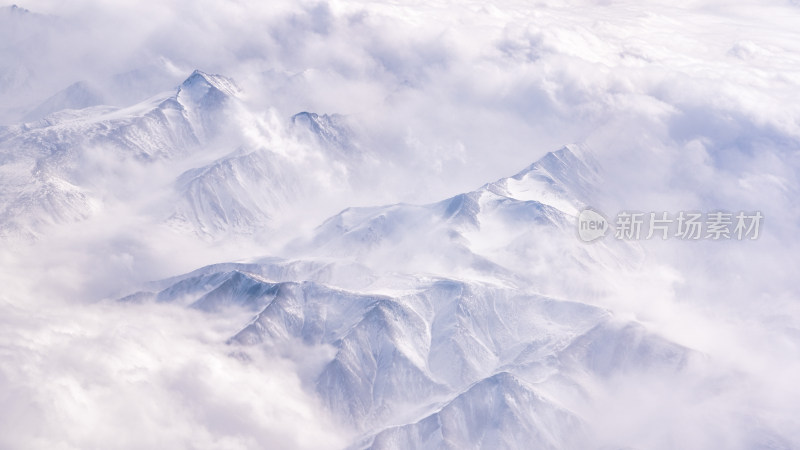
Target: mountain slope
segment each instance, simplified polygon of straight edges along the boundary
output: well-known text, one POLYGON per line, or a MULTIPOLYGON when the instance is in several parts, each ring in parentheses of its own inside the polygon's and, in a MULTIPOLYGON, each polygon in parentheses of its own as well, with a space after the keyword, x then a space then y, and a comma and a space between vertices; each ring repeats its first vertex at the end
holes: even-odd
POLYGON ((221 125, 225 123, 226 106, 235 94, 232 82, 222 77, 195 72, 171 95, 157 96, 134 106, 123 109, 101 106, 55 112, 38 121, 0 128, 0 157, 4 161, 3 172, 14 172, 3 177, 3 184, 0 188, 0 236, 36 236, 45 225, 81 220, 91 216, 102 201, 101 194, 90 187, 92 174, 84 169, 86 155, 98 152, 105 158, 122 161, 128 158, 145 162, 178 158, 210 139, 221 125))
POLYGON ((343 117, 302 113, 283 124, 260 125, 260 112, 248 110, 235 83, 224 76, 195 71, 172 92, 163 93, 129 107, 87 106, 100 101, 87 83, 78 83, 57 94, 32 113, 42 119, 0 128, 0 175, 0 237, 36 238, 54 225, 86 220, 105 208, 106 203, 122 201, 145 208, 144 213, 172 229, 212 240, 234 233, 249 235, 271 229, 285 211, 304 208, 302 203, 323 194, 331 182, 346 189, 348 172, 357 171, 362 155, 352 141, 343 117), (258 133, 282 135, 280 145, 288 148, 272 148, 239 130, 241 123, 253 123, 258 133), (144 187, 132 186, 146 172, 151 184, 144 187))
POLYGON ((436 412, 415 423, 400 427, 389 428, 377 434, 365 448, 376 449, 398 449, 402 448, 433 449, 529 448, 546 449, 576 448, 576 444, 584 440, 581 420, 576 415, 538 394, 533 388, 507 372, 501 372, 477 383, 448 403, 436 412))
MULTIPOLYGON (((574 235, 574 214, 590 196, 597 172, 568 147, 548 155, 516 175, 437 203, 348 209, 324 222, 309 239, 292 243, 287 253, 296 252, 297 259, 214 265, 155 285, 155 290, 135 295, 130 299, 176 302, 213 313, 232 308, 256 312, 249 323, 233 334, 229 342, 245 352, 255 346, 281 352, 326 355, 307 373, 305 382, 339 421, 361 433, 353 448, 521 448, 576 448, 587 442, 582 416, 571 407, 591 405, 595 386, 618 373, 643 373, 650 370, 681 372, 694 352, 656 335, 635 321, 616 318, 612 312, 586 303, 541 295, 551 269, 533 278, 524 264, 516 265, 510 255, 518 255, 520 261, 535 251, 555 265, 603 265, 602 256, 613 262, 625 248, 594 246, 591 252, 574 235), (558 242, 557 246, 542 246, 548 240, 558 242)), ((558 277, 551 284, 572 285, 576 280, 558 277)))
POLYGON ((53 113, 66 109, 82 109, 103 104, 103 97, 101 93, 85 82, 76 82, 59 92, 50 97, 23 117, 23 121, 28 122, 39 120, 53 113))

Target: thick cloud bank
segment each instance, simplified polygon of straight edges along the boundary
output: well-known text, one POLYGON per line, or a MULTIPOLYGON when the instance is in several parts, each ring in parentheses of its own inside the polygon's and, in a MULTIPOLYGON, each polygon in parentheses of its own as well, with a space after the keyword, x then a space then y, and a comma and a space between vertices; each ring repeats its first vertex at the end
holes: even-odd
MULTIPOLYGON (((166 92, 168 97, 196 69, 229 77, 239 86, 234 130, 187 157, 166 157, 163 164, 86 148, 75 171, 96 202, 85 220, 53 225, 35 239, 5 239, 0 252, 0 448, 340 448, 353 442, 355 432, 331 418, 315 395, 310 374, 333 355, 251 349, 244 355, 226 343, 250 318, 249 311, 215 315, 173 305, 107 301, 135 291, 142 283, 184 273, 207 264, 270 255, 296 257, 288 243, 346 207, 409 202, 420 204, 438 201, 515 173, 561 145, 576 143, 597 162, 603 179, 593 196, 599 211, 760 211, 766 219, 756 241, 642 242, 642 256, 623 271, 584 272, 574 267, 552 270, 553 280, 588 278, 601 288, 591 301, 703 356, 676 380, 665 372, 614 376, 595 387, 595 403, 579 411, 599 444, 624 448, 797 448, 800 442, 800 286, 797 282, 800 226, 800 5, 795 1, 622 1, 392 2, 225 2, 171 0, 157 3, 40 0, 0 9, 0 125, 0 140, 7 148, 8 136, 59 111, 135 105, 166 92), (274 171, 309 188, 306 200, 287 205, 274 232, 217 239, 177 233, 162 226, 175 200, 163 193, 178 174, 214 163, 248 146, 282 170, 274 171), (346 116, 360 159, 354 164, 297 135, 290 117, 304 111, 346 116)), ((22 194, 11 188, 28 173, 3 159, 1 198, 10 204, 22 194)), ((379 254, 380 265, 411 270, 401 254, 379 254)), ((529 269, 539 276, 548 266, 540 260, 529 269)), ((556 252, 543 240, 540 254, 556 252)))

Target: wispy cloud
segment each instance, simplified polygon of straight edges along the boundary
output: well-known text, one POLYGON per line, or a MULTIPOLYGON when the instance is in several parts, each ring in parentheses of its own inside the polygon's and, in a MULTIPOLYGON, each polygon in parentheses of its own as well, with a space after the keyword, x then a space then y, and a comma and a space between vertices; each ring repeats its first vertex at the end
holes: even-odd
MULTIPOLYGON (((610 295, 601 301, 619 314, 634 317, 673 340, 705 353, 712 362, 696 368, 700 376, 663 386, 663 379, 612 380, 599 404, 598 421, 619 441, 654 447, 690 428, 682 443, 699 449, 709 444, 706 425, 717 431, 714 437, 737 436, 740 416, 767 422, 763 431, 798 439, 796 417, 800 314, 794 269, 797 259, 800 117, 800 40, 795 29, 800 17, 797 2, 659 1, 641 5, 612 1, 413 4, 169 1, 157 3, 41 0, 20 4, 32 12, 0 11, 0 123, 14 123, 56 92, 83 80, 98 90, 107 103, 129 104, 178 85, 194 68, 231 76, 242 86, 244 107, 260 121, 244 139, 283 151, 298 143, 288 129, 288 117, 300 111, 347 114, 357 128, 358 143, 375 158, 368 170, 330 178, 332 195, 299 206, 297 224, 350 205, 436 201, 512 174, 564 143, 581 142, 601 164, 605 180, 597 207, 609 213, 619 210, 760 210, 766 216, 762 237, 755 242, 646 244, 648 257, 635 275, 606 274, 610 295), (666 435, 642 436, 641 430, 657 428, 666 435), (644 396, 659 406, 642 406, 644 396)), ((83 157, 94 188, 109 193, 106 212, 92 221, 64 228, 37 244, 2 249, 0 351, 1 443, 8 446, 52 447, 61 442, 76 448, 119 443, 118 448, 158 446, 223 448, 330 446, 343 436, 321 416, 288 361, 243 363, 219 345, 235 328, 230 321, 164 307, 86 303, 124 291, 144 280, 170 276, 210 262, 253 256, 274 248, 239 241, 208 246, 151 228, 154 212, 142 206, 171 202, 162 192, 176 174, 89 150, 83 157), (139 177, 151 182, 140 189, 139 177)), ((308 176, 323 177, 325 159, 318 159, 308 176)), ((730 446, 747 444, 728 437, 730 446)))

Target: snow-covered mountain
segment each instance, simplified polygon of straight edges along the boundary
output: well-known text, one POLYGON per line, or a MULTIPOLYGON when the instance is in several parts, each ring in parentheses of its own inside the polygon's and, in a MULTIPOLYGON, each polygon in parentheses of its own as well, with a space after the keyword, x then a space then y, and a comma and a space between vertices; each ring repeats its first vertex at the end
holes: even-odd
MULTIPOLYGON (((350 443, 353 448, 517 448, 533 445, 543 448, 584 448, 593 437, 585 412, 594 403, 596 386, 619 373, 682 372, 695 352, 659 336, 634 320, 616 317, 613 311, 592 304, 593 280, 607 270, 628 265, 638 257, 635 247, 613 241, 584 245, 574 236, 577 211, 595 200, 601 180, 591 155, 578 146, 568 146, 547 155, 516 174, 437 202, 349 208, 324 221, 308 236, 295 238, 281 252, 284 258, 268 258, 246 263, 215 264, 150 286, 124 298, 124 302, 171 303, 213 314, 241 317, 240 329, 231 331, 228 345, 244 355, 254 347, 295 354, 297 347, 321 360, 302 372, 307 391, 317 397, 336 420, 356 434, 350 443)), ((257 147, 245 141, 232 151, 218 145, 237 141, 228 134, 232 121, 252 118, 240 100, 240 89, 229 79, 196 71, 175 90, 128 108, 98 106, 55 112, 38 121, 4 128, 1 136, 6 160, 4 236, 33 235, 55 224, 87 220, 104 209, 108 186, 95 184, 82 164, 95 148, 118 159, 130 159, 150 170, 166 171, 171 201, 144 208, 161 215, 158 223, 205 238, 235 233, 255 234, 274 225, 274 218, 296 208, 315 193, 309 157, 327 171, 339 164, 348 172, 363 170, 371 156, 361 148, 345 117, 302 112, 290 118, 288 132, 297 137, 284 148, 257 147)))
MULTIPOLYGON (((158 161, 179 158, 213 137, 217 127, 225 123, 225 109, 229 98, 235 95, 233 83, 222 77, 203 74, 198 71, 188 78, 174 94, 158 96, 128 108, 93 106, 82 109, 67 109, 52 113, 39 120, 0 129, 0 150, 3 160, 2 212, 0 212, 0 233, 4 236, 35 236, 45 224, 53 224, 84 219, 92 215, 103 200, 105 186, 92 186, 91 171, 85 168, 87 153, 97 152, 112 160, 158 161)), ((63 100, 71 104, 85 99, 76 98, 63 100)), ((77 97, 85 97, 78 91, 77 97)))
POLYGON ((38 106, 23 117, 23 121, 28 122, 36 121, 56 112, 67 109, 84 109, 93 106, 101 105, 104 103, 102 93, 85 82, 76 82, 55 94, 47 99, 38 106))
POLYGON ((286 133, 298 135, 296 139, 289 137, 288 148, 268 148, 230 130, 237 129, 239 121, 257 121, 240 100, 240 90, 230 78, 196 71, 173 91, 157 95, 143 102, 124 108, 104 106, 86 83, 78 83, 55 95, 30 114, 44 118, 0 129, 0 156, 3 160, 0 193, 0 236, 34 238, 49 226, 85 220, 102 211, 104 202, 115 202, 120 196, 135 203, 147 202, 146 189, 126 188, 123 192, 111 183, 130 176, 131 169, 120 165, 137 165, 155 176, 151 181, 165 184, 164 189, 174 198, 166 204, 145 205, 146 212, 174 229, 211 238, 231 232, 250 234, 274 225, 274 219, 306 196, 324 189, 313 167, 344 187, 348 181, 329 168, 347 162, 353 168, 361 156, 350 142, 345 121, 342 117, 302 113, 290 119, 286 133), (98 172, 117 172, 110 180, 98 178, 98 172), (330 150, 315 153, 314 146, 330 150))
MULTIPOLYGON (((304 255, 321 255, 348 259, 386 270, 425 270, 435 273, 458 274, 467 277, 496 277, 512 284, 531 284, 541 289, 552 280, 552 270, 573 270, 578 266, 589 266, 598 260, 611 267, 635 262, 638 257, 635 248, 619 242, 600 243, 596 246, 575 246, 575 218, 579 210, 592 202, 598 188, 598 175, 590 156, 579 156, 581 148, 573 146, 549 153, 540 160, 513 176, 489 183, 476 190, 427 205, 398 204, 378 207, 349 208, 324 222, 310 238, 299 239, 291 245, 292 251, 304 255)), ((580 284, 577 280, 570 280, 573 286, 580 284)))
POLYGON ((435 2, 350 0, 331 2, 109 2, 85 0, 78 2, 31 2, 0 9, 0 448, 409 449, 786 450, 800 448, 800 287, 796 279, 800 214, 800 37, 798 0, 715 2, 435 2), (605 236, 588 243, 576 223, 587 207, 609 221, 605 236), (641 236, 622 236, 624 212, 642 213, 641 236), (702 227, 697 239, 686 239, 685 225, 702 227), (729 224, 730 240, 713 234, 729 224))
POLYGON ((235 307, 258 311, 250 323, 231 337, 231 345, 279 347, 300 343, 310 354, 331 347, 336 351, 311 382, 318 395, 339 419, 367 434, 363 444, 375 448, 448 448, 470 442, 469 449, 490 446, 519 446, 534 435, 545 448, 569 448, 581 426, 581 418, 559 402, 565 390, 585 402, 592 401, 587 387, 580 387, 585 377, 600 378, 619 372, 656 368, 680 371, 692 353, 687 349, 662 339, 637 323, 618 320, 606 310, 589 305, 528 294, 521 290, 484 283, 421 276, 408 278, 402 283, 374 278, 370 286, 357 291, 337 288, 333 285, 312 280, 321 273, 318 268, 283 279, 306 278, 311 281, 280 281, 289 264, 274 262, 262 264, 231 264, 203 269, 156 292, 140 292, 126 300, 179 302, 217 314, 235 307))
POLYGON ((175 186, 180 196, 174 214, 169 218, 169 222, 179 227, 188 227, 204 234, 211 235, 228 230, 247 232, 253 232, 259 227, 266 226, 273 215, 285 210, 287 205, 299 197, 300 187, 295 184, 295 174, 289 171, 267 153, 263 151, 240 149, 205 166, 190 169, 178 177, 175 186))
POLYGON ((616 373, 649 370, 681 371, 694 352, 659 336, 633 320, 616 318, 611 311, 577 300, 540 295, 545 286, 521 262, 537 251, 554 265, 574 266, 601 261, 593 256, 626 250, 599 246, 587 253, 574 235, 574 215, 590 195, 598 173, 569 147, 549 154, 518 174, 443 201, 421 206, 409 205, 349 209, 324 222, 309 239, 292 243, 288 251, 301 256, 295 260, 272 259, 210 266, 176 278, 156 283, 148 290, 126 297, 126 301, 172 302, 214 313, 237 310, 255 311, 253 318, 230 338, 229 345, 246 349, 256 345, 276 349, 299 345, 309 353, 330 355, 306 382, 337 419, 360 432, 352 448, 574 448, 585 448, 590 437, 581 414, 570 408, 592 403, 592 384, 616 373), (514 254, 519 255, 519 265, 500 264, 514 254), (558 250, 541 245, 545 239, 562 245, 558 250), (514 235, 499 230, 522 230, 514 235))

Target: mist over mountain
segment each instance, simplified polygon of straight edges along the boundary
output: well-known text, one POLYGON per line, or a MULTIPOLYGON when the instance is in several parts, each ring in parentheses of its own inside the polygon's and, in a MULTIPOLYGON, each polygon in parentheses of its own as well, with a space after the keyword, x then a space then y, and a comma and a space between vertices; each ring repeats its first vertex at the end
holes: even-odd
POLYGON ((1 448, 664 449, 790 449, 800 447, 800 291, 796 282, 800 153, 800 10, 794 1, 596 1, 376 3, 372 2, 132 2, 34 0, 0 8, 0 425, 1 448), (697 214, 707 222, 730 213, 728 235, 717 240, 709 227, 695 239, 681 239, 676 219, 665 232, 646 228, 658 218, 697 214), (626 239, 624 217, 644 217, 641 237, 626 239), (762 219, 759 229, 735 230, 737 213, 762 219), (591 239, 579 231, 587 210, 592 218, 591 239))

